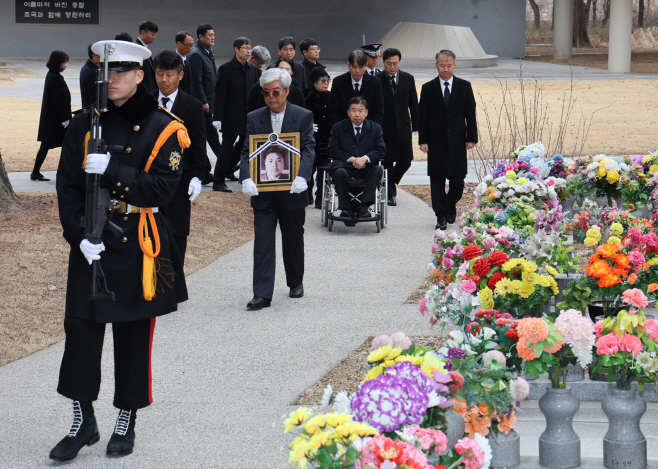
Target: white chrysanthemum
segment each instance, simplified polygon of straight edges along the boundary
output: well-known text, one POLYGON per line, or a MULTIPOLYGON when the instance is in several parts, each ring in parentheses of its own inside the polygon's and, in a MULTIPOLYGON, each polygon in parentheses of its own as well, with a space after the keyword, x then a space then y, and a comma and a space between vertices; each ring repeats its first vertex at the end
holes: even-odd
POLYGON ((619 171, 619 165, 616 161, 612 160, 605 160, 601 163, 605 169, 609 171, 612 170, 619 171))
POLYGON ((333 401, 333 389, 331 385, 328 385, 325 389, 323 395, 321 403, 321 408, 325 408, 329 406, 333 401))
POLYGON ((558 196, 554 188, 552 187, 551 186, 548 190, 548 195, 551 201, 552 200, 556 200, 558 197, 558 196))
POLYGON ((608 157, 604 154, 599 154, 592 157, 592 160, 595 162, 603 161, 602 160, 608 157))
POLYGON ((624 173, 630 172, 629 171, 630 169, 627 164, 623 163, 619 163, 619 169, 624 173))
POLYGON ((334 412, 339 413, 344 413, 348 415, 352 414, 351 404, 351 400, 349 394, 345 391, 341 391, 334 397, 333 406, 334 412))
POLYGON ((496 186, 498 190, 504 191, 505 190, 509 188, 511 186, 506 182, 502 183, 501 183, 496 186))
POLYGON ((507 181, 507 177, 506 176, 502 176, 497 178, 492 181, 492 185, 496 186, 497 185, 503 182, 505 182, 507 181))
POLYGON ((496 191, 494 194, 494 197, 499 198, 500 198, 502 194, 501 193, 500 191, 496 191))
POLYGON ((478 184, 475 190, 475 194, 478 195, 478 194, 481 195, 485 193, 486 193, 487 188, 487 184, 483 182, 482 182, 478 184))
POLYGON ((484 452, 483 464, 478 469, 489 469, 491 464, 492 455, 492 451, 491 447, 487 438, 478 433, 476 433, 473 438, 484 452))
POLYGON ((428 394, 429 401, 427 405, 428 408, 438 406, 441 402, 441 400, 439 396, 436 391, 433 391, 428 394))
POLYGON ((595 179, 596 177, 596 172, 594 171, 589 171, 587 175, 588 178, 591 179, 595 179))
POLYGON ((588 165, 587 166, 587 170, 590 171, 594 171, 598 169, 599 163, 597 162, 593 162, 588 165))
POLYGON ((485 176, 483 180, 484 182, 488 182, 493 180, 493 176, 492 175, 489 175, 485 176))

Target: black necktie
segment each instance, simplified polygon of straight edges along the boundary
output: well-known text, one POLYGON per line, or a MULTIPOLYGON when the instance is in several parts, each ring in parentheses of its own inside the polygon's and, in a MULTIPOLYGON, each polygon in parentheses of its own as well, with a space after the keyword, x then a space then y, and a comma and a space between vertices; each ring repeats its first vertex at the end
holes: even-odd
POLYGON ((167 108, 167 103, 169 102, 170 98, 166 97, 163 97, 162 99, 162 103, 163 107, 167 108))
POLYGON ((360 84, 356 83, 354 85, 355 94, 358 95, 359 91, 359 85, 360 84))
POLYGON ((361 136, 361 128, 362 127, 359 126, 355 127, 356 131, 356 135, 355 135, 357 142, 360 140, 361 136))
POLYGON ((396 94, 397 88, 396 82, 395 80, 395 76, 391 76, 391 86, 394 94, 396 94))
POLYGON ((372 70, 370 74, 373 76, 375 75, 375 71, 373 69, 373 72, 372 70))
POLYGON ((449 83, 447 82, 445 82, 445 87, 444 98, 446 105, 449 105, 450 98, 451 92, 450 94, 449 83))

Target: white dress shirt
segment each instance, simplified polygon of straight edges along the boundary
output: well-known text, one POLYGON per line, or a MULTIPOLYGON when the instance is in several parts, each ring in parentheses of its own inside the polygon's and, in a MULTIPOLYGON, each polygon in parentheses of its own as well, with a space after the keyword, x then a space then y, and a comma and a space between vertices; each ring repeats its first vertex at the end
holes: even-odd
POLYGON ((184 65, 186 61, 186 59, 187 61, 186 56, 181 55, 178 51, 179 50, 174 51, 182 58, 183 62, 184 65))
POLYGON ((147 48, 147 49, 149 48, 148 45, 143 42, 140 37, 137 37, 137 39, 143 47, 147 48))
POLYGON ((452 93, 452 89, 454 76, 447 81, 446 81, 441 78, 440 79, 442 90, 442 94, 445 95, 445 83, 448 83, 448 90, 449 88, 451 95, 452 93))
MULTIPOLYGON (((363 134, 363 128, 365 121, 359 126, 358 126, 352 122, 354 134, 357 135, 357 127, 361 128, 360 129, 361 134, 363 134)), ((366 157, 369 163, 370 163, 370 158, 367 156, 369 155, 362 155, 366 157)))
POLYGON ((162 98, 165 97, 169 98, 169 101, 164 105, 169 112, 171 112, 172 108, 178 92, 177 88, 176 91, 175 91, 168 96, 166 96, 160 91, 159 90, 158 103, 163 105, 162 98))
POLYGON ((363 78, 363 76, 359 82, 355 81, 353 77, 350 74, 352 85, 352 89, 354 89, 354 85, 358 83, 359 87, 359 92, 361 92, 362 88, 363 78))
POLYGON ((272 128, 274 133, 278 134, 281 133, 281 130, 285 112, 285 108, 281 112, 277 114, 270 111, 271 113, 271 122, 272 128))

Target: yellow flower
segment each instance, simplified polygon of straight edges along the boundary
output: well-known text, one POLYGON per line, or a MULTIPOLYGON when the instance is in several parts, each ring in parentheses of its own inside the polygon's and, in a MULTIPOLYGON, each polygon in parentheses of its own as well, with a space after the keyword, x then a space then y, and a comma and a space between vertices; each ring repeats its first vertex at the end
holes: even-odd
POLYGON ((559 274, 557 270, 551 266, 550 265, 546 265, 545 268, 549 274, 553 276, 557 276, 559 274))
POLYGON ((517 180, 517 185, 521 185, 529 181, 527 180, 529 179, 522 177, 517 180))
POLYGON ((310 435, 313 435, 326 427, 325 415, 320 414, 313 417, 306 422, 303 426, 304 431, 310 435))
POLYGON ((586 237, 584 241, 585 246, 590 247, 595 246, 597 243, 598 245, 598 240, 594 238, 590 237, 586 237))
POLYGON ((393 348, 386 358, 386 360, 393 360, 399 356, 402 352, 402 349, 399 347, 395 347, 397 348, 393 348))
POLYGON ((543 275, 540 275, 537 283, 541 286, 544 287, 550 287, 552 283, 551 281, 551 277, 543 275))
POLYGON ((302 434, 295 437, 293 441, 290 443, 289 447, 294 450, 295 449, 300 445, 305 445, 307 444, 309 440, 308 436, 302 434))
POLYGON ((586 233, 586 237, 590 237, 596 239, 596 240, 600 240, 602 238, 601 231, 595 228, 590 228, 586 233))
POLYGON ((653 257, 646 263, 650 266, 652 266, 658 264, 658 257, 653 257))
POLYGON ((645 164, 651 162, 652 158, 652 156, 645 156, 642 161, 645 164))
POLYGON ((333 430, 332 431, 320 432, 313 435, 310 440, 309 445, 315 449, 318 449, 331 443, 332 436, 333 430))
POLYGON ((486 287, 479 291, 478 296, 481 305, 483 309, 493 309, 494 302, 493 301, 493 294, 492 290, 486 287))
POLYGON ((616 236, 620 236, 623 232, 623 226, 619 223, 616 222, 611 224, 611 233, 616 236))
POLYGON ((516 177, 516 173, 514 171, 510 170, 508 171, 507 171, 505 175, 508 179, 508 180, 513 179, 516 177))
POLYGON ((606 176, 606 169, 602 166, 600 166, 599 169, 596 174, 599 179, 601 179, 606 176))
POLYGON ((522 279, 523 281, 528 283, 533 284, 537 283, 539 279, 539 275, 538 274, 534 272, 524 271, 522 274, 522 279))
POLYGON ((621 243, 621 239, 616 236, 610 236, 607 241, 608 244, 619 244, 621 243))
POLYGON ((515 294, 520 294, 521 287, 522 285, 522 281, 516 280, 515 280, 511 282, 511 288, 512 286, 511 292, 515 294))
POLYGON ((297 463, 298 467, 302 469, 306 469, 308 466, 308 462, 307 457, 318 450, 312 447, 309 442, 298 446, 290 452, 289 463, 297 463))
POLYGON ((335 413, 325 414, 325 419, 326 423, 334 428, 344 424, 352 419, 352 416, 344 413, 339 414, 335 413))
POLYGON ((652 173, 656 173, 654 172, 658 171, 658 166, 657 164, 653 164, 649 169, 652 173))
POLYGON ((307 407, 302 407, 295 411, 291 412, 288 418, 284 421, 285 427, 284 433, 287 433, 314 415, 307 407))
POLYGON ((382 364, 380 364, 369 371, 364 379, 364 382, 370 380, 375 379, 382 374, 383 374, 385 366, 382 364))
POLYGON ((351 433, 349 439, 352 443, 360 439, 371 436, 373 437, 378 435, 378 431, 374 428, 364 423, 354 422, 354 426, 351 429, 351 433))
POLYGON ((612 184, 616 183, 619 179, 620 175, 619 174, 616 170, 612 170, 608 171, 606 178, 608 182, 612 184))
POLYGON ((391 353, 393 349, 391 345, 387 345, 379 348, 371 352, 368 356, 367 360, 370 362, 378 362, 383 360, 388 357, 391 353))
POLYGON ((524 261, 523 265, 523 269, 528 272, 536 272, 538 267, 537 266, 534 262, 528 261, 524 261))
POLYGON ((503 264, 502 269, 502 270, 506 272, 513 269, 517 266, 517 259, 511 259, 509 260, 503 264))
POLYGON ((535 289, 534 285, 530 283, 523 281, 525 282, 521 282, 521 286, 519 290, 519 295, 524 298, 528 298, 532 293, 534 293, 535 289))
POLYGON ((512 283, 510 279, 508 278, 501 278, 497 283, 495 289, 498 294, 504 296, 512 290, 512 283))
POLYGON ((425 360, 425 358, 424 357, 420 357, 407 355, 401 355, 395 359, 395 363, 397 363, 403 361, 407 361, 417 366, 422 364, 425 360))

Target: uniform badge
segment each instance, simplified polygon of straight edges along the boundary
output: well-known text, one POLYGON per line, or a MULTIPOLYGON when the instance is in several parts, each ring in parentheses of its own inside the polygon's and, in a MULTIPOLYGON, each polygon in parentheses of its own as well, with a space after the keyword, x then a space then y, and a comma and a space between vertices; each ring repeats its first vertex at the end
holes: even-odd
POLYGON ((169 166, 172 170, 173 171, 177 171, 179 168, 181 158, 181 154, 177 151, 172 151, 170 154, 169 162, 169 166))

